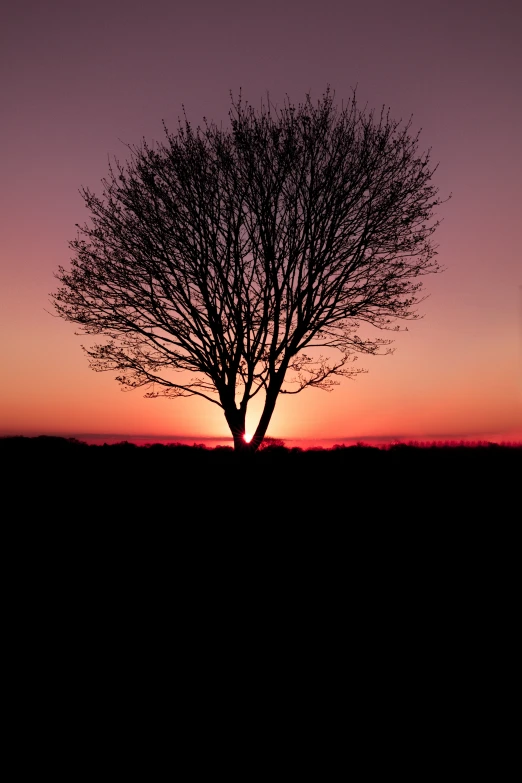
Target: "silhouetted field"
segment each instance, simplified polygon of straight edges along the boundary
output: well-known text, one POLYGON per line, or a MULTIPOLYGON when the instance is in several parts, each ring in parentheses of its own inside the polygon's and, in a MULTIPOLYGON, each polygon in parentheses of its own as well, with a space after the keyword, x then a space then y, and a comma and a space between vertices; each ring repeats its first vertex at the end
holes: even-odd
POLYGON ((522 461, 522 444, 465 443, 425 444, 395 444, 381 449, 364 444, 326 449, 288 449, 278 441, 245 458, 228 447, 209 448, 176 444, 137 446, 128 442, 100 446, 58 437, 5 437, 0 439, 0 455, 8 492, 18 491, 20 503, 40 504, 47 509, 51 500, 56 510, 82 515, 103 515, 120 510, 128 519, 143 514, 157 518, 197 518, 206 506, 227 519, 259 517, 272 522, 278 515, 304 518, 321 512, 327 519, 344 518, 355 513, 381 518, 385 514, 394 519, 453 514, 458 507, 463 514, 480 512, 486 503, 518 519, 522 461))
POLYGON ((518 569, 522 445, 396 445, 383 449, 366 446, 301 451, 273 445, 242 461, 231 449, 156 445, 141 448, 128 443, 95 447, 67 438, 0 438, 3 500, 2 538, 9 567, 9 588, 24 608, 18 612, 20 626, 34 628, 39 641, 55 637, 68 650, 73 642, 81 648, 92 634, 111 640, 123 625, 142 628, 142 635, 176 632, 180 617, 190 617, 190 624, 221 623, 230 606, 240 627, 262 609, 276 620, 276 629, 287 626, 295 616, 322 618, 329 628, 351 633, 350 645, 362 645, 376 662, 384 649, 386 661, 398 640, 410 640, 414 658, 420 649, 451 650, 452 657, 471 627, 510 628, 518 569))

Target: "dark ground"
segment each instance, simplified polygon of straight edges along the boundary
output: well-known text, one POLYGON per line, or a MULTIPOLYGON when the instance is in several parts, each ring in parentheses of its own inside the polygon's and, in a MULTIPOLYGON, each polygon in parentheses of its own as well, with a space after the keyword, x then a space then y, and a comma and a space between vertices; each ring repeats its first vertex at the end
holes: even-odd
POLYGON ((238 456, 229 448, 208 449, 195 446, 154 444, 146 447, 126 443, 93 447, 73 439, 43 436, 34 438, 18 437, 0 438, 0 458, 8 497, 12 498, 9 515, 16 518, 30 508, 58 520, 86 519, 94 523, 124 517, 127 523, 149 520, 188 524, 189 520, 204 522, 284 522, 353 523, 353 514, 357 513, 357 523, 438 519, 440 523, 488 512, 494 519, 519 520, 522 467, 522 444, 505 446, 495 444, 418 446, 401 444, 382 449, 363 445, 322 450, 297 450, 273 445, 245 459, 238 456))
POLYGON ((382 722, 385 735, 405 711, 411 720, 405 747, 409 754, 413 730, 448 741, 448 725, 460 746, 463 726, 485 726, 507 707, 498 700, 511 693, 517 655, 520 512, 522 448, 497 446, 420 448, 398 446, 385 450, 366 447, 300 452, 269 448, 242 462, 231 451, 178 447, 90 446, 65 439, 44 438, 0 438, 3 505, 1 528, 4 584, 4 627, 9 663, 5 667, 16 684, 20 711, 29 709, 39 726, 49 721, 47 705, 59 703, 65 717, 92 701, 94 713, 102 717, 126 709, 131 716, 143 691, 176 706, 180 688, 188 688, 197 708, 230 702, 230 688, 271 693, 277 708, 287 696, 298 706, 322 692, 326 708, 344 716, 337 730, 345 730, 345 713, 374 737, 374 721, 382 722))

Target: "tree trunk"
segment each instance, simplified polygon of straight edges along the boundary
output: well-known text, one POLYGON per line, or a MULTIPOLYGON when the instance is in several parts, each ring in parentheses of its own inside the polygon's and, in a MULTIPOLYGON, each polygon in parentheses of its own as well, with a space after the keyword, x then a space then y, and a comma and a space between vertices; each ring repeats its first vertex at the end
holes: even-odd
POLYGON ((237 408, 235 402, 225 409, 225 417, 231 431, 234 441, 234 451, 246 455, 255 453, 261 444, 268 428, 284 378, 288 366, 289 358, 286 358, 277 372, 272 378, 266 394, 265 404, 258 425, 250 443, 245 442, 245 430, 246 408, 237 408))
POLYGON ((274 392, 273 390, 268 392, 266 398, 264 408, 254 435, 249 445, 252 449, 252 451, 257 451, 264 438, 274 410, 279 392, 279 388, 274 392))
POLYGON ((233 403, 233 407, 225 409, 225 417, 233 437, 234 447, 234 451, 243 453, 247 453, 251 452, 250 445, 245 442, 245 421, 246 411, 239 409, 233 403))

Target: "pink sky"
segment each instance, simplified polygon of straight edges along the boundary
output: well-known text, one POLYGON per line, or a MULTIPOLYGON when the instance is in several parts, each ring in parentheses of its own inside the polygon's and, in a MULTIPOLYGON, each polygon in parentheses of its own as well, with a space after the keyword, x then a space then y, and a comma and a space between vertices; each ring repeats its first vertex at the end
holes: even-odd
POLYGON ((222 438, 229 434, 221 409, 200 399, 145 400, 140 392, 122 393, 111 375, 91 372, 72 325, 50 316, 48 294, 57 287, 52 273, 71 258, 67 242, 75 237, 75 225, 88 217, 78 190, 82 185, 98 190, 112 154, 125 159, 125 144, 162 138, 162 118, 173 129, 183 108, 196 125, 204 117, 226 123, 230 90, 239 91, 256 106, 268 90, 273 101, 301 101, 308 90, 318 98, 329 83, 341 102, 357 84, 360 103, 379 108, 386 103, 395 119, 413 117, 413 128, 422 127, 421 148, 432 147, 432 160, 441 162, 435 180, 443 198, 452 191, 454 197, 438 211, 444 221, 436 234, 444 274, 426 279, 427 301, 420 306, 425 318, 397 337, 394 356, 362 358, 358 362, 370 372, 353 382, 345 381, 331 394, 313 390, 279 400, 268 435, 324 443, 361 438, 522 440, 522 257, 519 247, 522 206, 522 6, 513 3, 385 1, 363 4, 338 0, 249 3, 232 1, 179 4, 171 2, 28 2, 4 10, 0 39, 0 71, 2 75, 0 285, 0 434, 141 435, 153 437, 222 438))

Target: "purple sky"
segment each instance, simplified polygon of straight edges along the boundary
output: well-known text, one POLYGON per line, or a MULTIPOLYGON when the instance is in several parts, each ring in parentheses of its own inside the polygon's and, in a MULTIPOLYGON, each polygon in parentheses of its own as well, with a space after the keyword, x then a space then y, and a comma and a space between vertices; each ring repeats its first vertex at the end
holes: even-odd
POLYGON ((0 34, 1 107, 0 358, 0 432, 143 432, 220 435, 228 433, 221 412, 203 401, 147 401, 138 393, 123 396, 113 378, 90 371, 72 326, 47 315, 48 295, 56 286, 52 273, 71 258, 67 243, 75 235, 74 224, 88 218, 78 191, 81 184, 96 190, 107 172, 108 156, 126 157, 125 143, 162 139, 162 118, 174 130, 183 107, 196 126, 204 117, 226 123, 231 89, 256 106, 268 90, 273 102, 302 100, 307 91, 318 98, 330 83, 339 101, 348 99, 356 84, 360 103, 379 109, 384 103, 396 119, 413 117, 414 130, 422 126, 421 148, 431 147, 441 196, 454 195, 440 210, 439 259, 448 271, 426 281, 425 319, 397 339, 395 356, 361 361, 371 372, 354 383, 345 382, 330 397, 313 390, 280 405, 270 434, 297 437, 387 435, 522 436, 521 256, 519 245, 522 211, 522 4, 513 2, 380 0, 368 4, 336 0, 250 3, 233 1, 177 3, 163 0, 90 2, 21 0, 4 9, 0 34))

